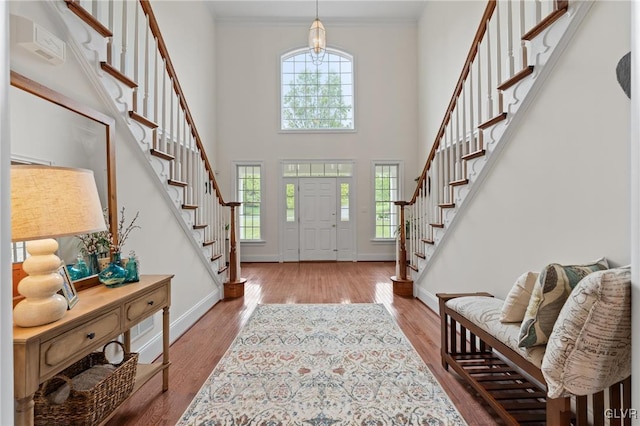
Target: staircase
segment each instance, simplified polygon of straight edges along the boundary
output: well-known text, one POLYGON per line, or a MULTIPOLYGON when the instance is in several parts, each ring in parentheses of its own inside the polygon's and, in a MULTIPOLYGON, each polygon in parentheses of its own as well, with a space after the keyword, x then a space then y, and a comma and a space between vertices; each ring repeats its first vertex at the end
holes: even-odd
POLYGON ((244 295, 244 279, 240 278, 239 248, 235 223, 237 202, 228 202, 224 200, 180 84, 150 4, 147 0, 135 1, 63 0, 49 3, 60 17, 71 34, 71 47, 103 100, 113 109, 119 128, 128 129, 131 142, 138 146, 151 172, 155 174, 174 214, 196 248, 214 281, 220 286, 224 284, 224 298, 244 295))
POLYGON ((414 283, 419 285, 422 276, 434 262, 442 244, 451 233, 471 200, 499 157, 500 152, 509 141, 511 135, 526 115, 526 111, 582 20, 592 6, 592 2, 558 0, 542 1, 489 0, 484 12, 451 99, 412 197, 409 201, 396 201, 400 226, 397 244, 396 275, 391 277, 395 294, 401 296, 414 296, 414 283))

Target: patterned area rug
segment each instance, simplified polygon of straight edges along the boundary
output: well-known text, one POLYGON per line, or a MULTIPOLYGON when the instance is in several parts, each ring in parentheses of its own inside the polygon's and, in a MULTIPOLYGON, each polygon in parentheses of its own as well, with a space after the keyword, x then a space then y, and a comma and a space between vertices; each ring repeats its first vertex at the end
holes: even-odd
POLYGON ((248 322, 200 390, 177 425, 250 425, 269 426, 290 425, 335 426, 358 425, 376 426, 391 425, 462 425, 466 424, 448 397, 383 305, 373 304, 334 304, 312 305, 297 304, 293 305, 259 305, 248 322))

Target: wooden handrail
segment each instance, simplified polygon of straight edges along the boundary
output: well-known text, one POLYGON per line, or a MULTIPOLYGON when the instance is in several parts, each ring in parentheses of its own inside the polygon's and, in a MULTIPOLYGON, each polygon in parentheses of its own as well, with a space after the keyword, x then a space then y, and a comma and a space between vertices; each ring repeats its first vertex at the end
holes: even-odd
POLYGON ((213 170, 207 157, 199 134, 196 127, 190 110, 186 102, 184 93, 177 77, 177 74, 170 58, 166 44, 163 38, 149 0, 140 0, 140 4, 142 9, 149 19, 149 24, 151 32, 157 41, 157 46, 160 53, 165 62, 167 71, 173 83, 173 86, 191 129, 192 134, 199 149, 201 158, 204 163, 210 179, 213 183, 215 191, 221 205, 226 206, 231 205, 224 201, 219 187, 215 178, 213 170))
POLYGON ((486 23, 491 17, 496 7, 497 0, 489 0, 486 7, 475 35, 470 49, 467 55, 466 60, 450 101, 426 162, 422 172, 417 182, 417 186, 411 199, 408 203, 408 205, 414 204, 426 179, 427 173, 440 145, 440 142, 455 106, 456 106, 458 97, 462 91, 464 83, 469 73, 471 66, 477 54, 479 45, 483 38, 487 28, 486 23))

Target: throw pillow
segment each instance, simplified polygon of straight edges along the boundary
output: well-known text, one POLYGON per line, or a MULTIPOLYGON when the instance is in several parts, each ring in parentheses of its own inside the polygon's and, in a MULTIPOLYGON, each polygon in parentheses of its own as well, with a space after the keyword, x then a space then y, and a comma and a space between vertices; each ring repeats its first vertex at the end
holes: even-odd
POLYGON ((602 258, 592 264, 582 265, 562 265, 555 263, 546 266, 541 272, 536 282, 521 326, 519 338, 519 347, 528 347, 546 344, 560 311, 572 290, 582 278, 593 272, 609 268, 606 259, 602 258))
POLYGON ((541 369, 547 383, 549 398, 556 398, 568 393, 576 395, 586 395, 598 392, 631 375, 631 271, 629 267, 596 272, 585 277, 573 291, 562 309, 548 342, 541 369))
POLYGON ((503 305, 500 317, 500 321, 504 323, 515 322, 521 322, 524 318, 529 301, 537 278, 540 273, 534 272, 526 272, 517 279, 507 296, 503 305))

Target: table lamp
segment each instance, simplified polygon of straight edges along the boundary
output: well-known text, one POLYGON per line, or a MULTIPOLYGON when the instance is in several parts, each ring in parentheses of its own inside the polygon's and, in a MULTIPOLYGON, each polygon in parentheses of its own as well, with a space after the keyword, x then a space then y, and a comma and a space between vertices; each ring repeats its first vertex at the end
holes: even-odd
POLYGON ((15 324, 22 327, 30 327, 42 325, 57 321, 64 315, 67 309, 66 299, 57 293, 62 287, 62 278, 57 271, 61 264, 61 260, 55 253, 58 248, 58 243, 54 238, 95 232, 105 230, 106 226, 92 170, 35 165, 11 165, 11 213, 12 241, 27 241, 26 250, 30 255, 23 263, 23 269, 28 275, 18 283, 18 292, 26 298, 16 305, 13 312, 15 324))

